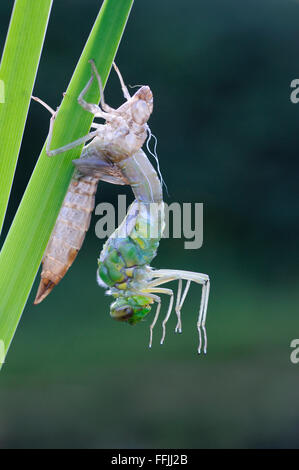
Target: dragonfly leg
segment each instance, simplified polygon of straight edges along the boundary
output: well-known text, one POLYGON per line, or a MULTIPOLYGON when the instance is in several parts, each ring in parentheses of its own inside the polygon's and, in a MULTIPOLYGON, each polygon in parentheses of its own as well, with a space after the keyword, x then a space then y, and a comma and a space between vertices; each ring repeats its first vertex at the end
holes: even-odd
MULTIPOLYGON (((157 308, 155 314, 154 319, 151 325, 150 326, 150 335, 149 348, 153 347, 152 346, 153 334, 153 330, 158 319, 161 307, 161 298, 153 293, 153 292, 157 292, 153 289, 149 290, 148 289, 144 289, 144 290, 135 292, 136 295, 144 295, 146 292, 146 295, 154 300, 157 304, 157 308)), ((157 291, 161 292, 160 288, 157 291)), ((168 288, 164 290, 168 291, 168 288)))
POLYGON ((166 333, 166 324, 170 316, 172 309, 173 305, 174 297, 173 291, 169 289, 160 289, 159 293, 160 292, 165 294, 167 290, 170 290, 170 298, 169 307, 166 315, 162 323, 162 328, 163 330, 162 337, 160 342, 161 346, 164 342, 166 333))
POLYGON ((153 334, 153 329, 158 319, 161 307, 161 301, 160 297, 158 302, 157 300, 157 307, 154 319, 151 325, 150 326, 150 335, 149 348, 153 347, 152 346, 153 334))
POLYGON ((39 98, 34 96, 31 96, 31 98, 35 101, 39 103, 45 108, 53 115, 51 116, 55 115, 56 111, 53 110, 49 105, 39 98))
MULTIPOLYGON (((110 114, 103 111, 102 110, 97 104, 92 103, 88 103, 84 98, 85 95, 91 86, 94 77, 92 76, 89 80, 87 84, 81 92, 78 98, 78 102, 82 108, 91 113, 94 114, 95 117, 99 117, 105 119, 105 120, 109 120, 110 114)), ((102 95, 101 93, 101 97, 102 99, 102 95)))
POLYGON ((178 318, 178 322, 174 332, 177 332, 182 333, 181 314, 181 310, 189 290, 191 282, 189 279, 187 282, 182 296, 181 298, 182 283, 182 279, 179 279, 178 293, 177 296, 176 313, 178 318))
MULTIPOLYGON (((172 309, 173 305, 174 297, 173 291, 171 289, 161 288, 153 288, 155 287, 148 289, 144 289, 144 292, 157 293, 165 294, 170 296, 170 300, 168 310, 166 315, 162 323, 162 337, 160 342, 161 346, 164 342, 166 333, 166 324, 170 316, 172 309)), ((161 304, 160 306, 158 305, 154 320, 150 328, 151 335, 150 344, 151 346, 152 338, 152 332, 158 318, 160 311, 161 304)))
POLYGON ((50 148, 52 139, 53 133, 54 122, 56 117, 56 111, 52 116, 50 120, 49 132, 47 140, 46 151, 47 155, 50 157, 63 153, 67 151, 83 144, 89 140, 95 137, 98 133, 98 131, 94 131, 87 134, 87 135, 80 138, 66 145, 56 149, 51 150, 50 148))
MULTIPOLYGON (((206 354, 207 350, 207 337, 205 324, 206 322, 207 309, 209 296, 210 286, 210 282, 208 281, 203 285, 202 292, 202 296, 200 310, 198 318, 197 326, 200 339, 201 341, 201 331, 200 329, 201 327, 204 335, 204 354, 206 354)), ((200 342, 198 349, 198 352, 200 355, 201 351, 201 344, 200 342)))
MULTIPOLYGON (((52 117, 52 121, 50 122, 50 126, 48 138, 49 143, 47 146, 47 152, 48 156, 52 156, 66 151, 65 146, 61 148, 53 150, 50 150, 50 145, 52 138, 54 121, 56 117, 59 108, 55 111, 49 105, 39 98, 34 96, 31 96, 33 100, 39 103, 44 107, 51 113, 52 117)), ((92 128, 98 129, 101 125, 94 122, 91 125, 92 128)), ((75 146, 82 144, 81 140, 80 143, 76 143, 79 141, 75 141, 75 146)), ((83 141, 84 144, 86 141, 84 136, 83 141)))
POLYGON ((182 331, 181 318, 181 314, 179 306, 180 306, 180 302, 182 290, 182 280, 180 279, 179 278, 178 285, 177 299, 176 302, 175 310, 177 317, 177 324, 175 328, 175 332, 177 332, 181 333, 182 331))
POLYGON ((114 62, 113 61, 113 66, 119 78, 119 79, 123 93, 124 96, 127 101, 130 100, 131 97, 127 88, 125 84, 122 76, 118 68, 114 62))
POLYGON ((182 297, 181 299, 182 285, 182 279, 179 279, 176 277, 167 276, 162 279, 159 278, 152 281, 148 284, 152 287, 158 286, 178 279, 179 280, 177 297, 175 309, 178 321, 175 330, 175 332, 182 332, 181 325, 181 314, 180 312, 184 301, 187 294, 187 284, 182 297))
MULTIPOLYGON (((178 315, 188 293, 191 282, 195 282, 202 285, 202 294, 200 306, 197 323, 197 327, 199 338, 198 352, 200 355, 202 348, 202 334, 203 332, 204 340, 203 351, 206 355, 207 349, 206 319, 209 296, 210 288, 210 283, 209 276, 205 274, 193 272, 177 270, 161 269, 163 270, 155 270, 152 272, 153 280, 149 283, 148 288, 164 284, 174 280, 180 280, 185 279, 187 282, 183 295, 176 303, 178 319, 180 318, 180 314, 178 315)), ((180 296, 182 288, 179 285, 178 295, 180 296)))
MULTIPOLYGON (((57 114, 57 109, 55 112, 54 109, 49 106, 49 105, 39 98, 34 96, 31 96, 31 98, 35 101, 39 103, 50 112, 52 116, 56 114, 57 114)), ((96 128, 96 129, 100 127, 102 125, 94 122, 91 124, 91 128, 96 128)))
POLYGON ((104 91, 102 81, 99 73, 93 60, 89 60, 89 62, 96 77, 98 82, 100 93, 100 103, 104 111, 105 111, 108 113, 115 111, 115 109, 106 104, 104 98, 104 91))
MULTIPOLYGON (((66 145, 56 149, 51 150, 50 148, 52 139, 54 123, 59 108, 55 111, 49 106, 41 100, 39 98, 33 97, 33 99, 43 105, 52 115, 50 122, 49 131, 46 148, 47 155, 51 157, 65 152, 76 147, 81 145, 85 143, 93 138, 98 135, 98 130, 91 132, 84 136, 66 145)), ((83 97, 91 86, 93 80, 93 76, 89 81, 78 97, 78 103, 86 110, 92 113, 97 117, 101 117, 108 121, 111 114, 104 113, 98 105, 86 102, 83 97)), ((92 123, 92 127, 98 129, 100 125, 96 123, 92 123)))

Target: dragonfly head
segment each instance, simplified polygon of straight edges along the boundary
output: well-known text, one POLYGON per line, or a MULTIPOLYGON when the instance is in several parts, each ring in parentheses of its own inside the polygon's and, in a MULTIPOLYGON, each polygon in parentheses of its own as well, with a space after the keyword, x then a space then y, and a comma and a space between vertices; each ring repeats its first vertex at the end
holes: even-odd
POLYGON ((139 125, 145 124, 148 120, 153 110, 153 95, 151 89, 147 86, 143 86, 134 94, 132 102, 131 112, 133 120, 139 125))
POLYGON ((131 325, 134 325, 140 321, 150 312, 151 308, 150 304, 154 301, 150 298, 145 296, 132 296, 128 297, 121 297, 111 304, 110 311, 111 317, 119 321, 127 322, 131 325))

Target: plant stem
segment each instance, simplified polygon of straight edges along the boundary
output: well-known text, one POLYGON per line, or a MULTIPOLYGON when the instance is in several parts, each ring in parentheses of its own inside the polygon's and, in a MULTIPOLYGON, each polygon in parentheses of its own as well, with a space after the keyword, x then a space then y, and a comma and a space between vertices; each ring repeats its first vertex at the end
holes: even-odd
MULTIPOLYGON (((0 255, 0 339, 4 341, 6 354, 13 337, 36 275, 44 251, 59 211, 73 171, 72 159, 80 156, 82 146, 55 157, 50 158, 46 155, 44 146, 20 205, 0 255)), ((78 96, 86 84, 91 74, 89 60, 93 58, 104 82, 106 81, 134 0, 105 0, 91 32, 68 87, 54 124, 54 134, 51 148, 57 148, 87 134, 93 118, 91 114, 83 110, 77 103, 78 96)), ((99 101, 99 91, 96 83, 92 84, 87 100, 95 103, 99 101)))
POLYGON ((0 181, 1 185, 0 196, 0 234, 2 228, 10 193, 20 148, 32 92, 37 71, 53 0, 16 0, 14 6, 8 33, 2 58, 0 68, 1 91, 0 102, 0 181))

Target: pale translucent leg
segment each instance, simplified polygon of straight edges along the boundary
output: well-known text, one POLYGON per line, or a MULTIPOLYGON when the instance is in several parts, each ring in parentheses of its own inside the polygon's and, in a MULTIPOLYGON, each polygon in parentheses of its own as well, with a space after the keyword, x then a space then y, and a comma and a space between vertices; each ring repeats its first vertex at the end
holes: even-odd
POLYGON ((127 101, 129 101, 131 97, 127 88, 125 84, 122 76, 118 68, 114 62, 113 61, 113 66, 119 78, 121 86, 123 93, 124 96, 127 101))
MULTIPOLYGON (((182 333, 181 314, 181 310, 184 302, 186 298, 190 287, 191 282, 192 281, 188 280, 185 287, 182 297, 179 301, 177 297, 177 304, 176 311, 178 319, 178 322, 174 332, 177 332, 182 333)), ((179 284, 183 282, 181 281, 183 280, 179 279, 179 284)))
MULTIPOLYGON (((160 344, 162 345, 164 341, 166 333, 166 324, 170 316, 172 309, 174 297, 173 291, 171 289, 159 288, 151 288, 149 289, 144 289, 143 292, 158 293, 169 295, 170 297, 169 307, 166 315, 162 323, 162 329, 163 331, 161 340, 160 344)), ((152 343, 153 329, 158 319, 160 311, 161 305, 161 299, 160 299, 154 319, 150 327, 150 343, 149 347, 151 347, 152 343)))
MULTIPOLYGON (((44 101, 37 97, 33 96, 30 97, 35 101, 39 103, 44 107, 50 112, 52 116, 56 114, 57 112, 57 110, 55 111, 46 103, 44 101)), ((94 122, 91 125, 92 128, 94 128, 98 129, 101 125, 102 124, 98 124, 94 122)))
POLYGON ((161 346, 164 342, 166 333, 166 324, 170 316, 172 310, 174 299, 174 295, 172 290, 168 289, 160 289, 159 292, 164 293, 168 293, 165 291, 169 290, 171 292, 168 294, 172 297, 170 297, 169 307, 166 315, 162 323, 162 337, 160 342, 161 346))
POLYGON ((182 280, 176 277, 163 277, 163 279, 158 279, 151 281, 149 285, 152 287, 158 286, 171 281, 179 279, 178 293, 177 296, 176 305, 175 309, 178 320, 175 330, 175 332, 180 332, 181 334, 181 318, 180 311, 187 294, 188 290, 187 287, 187 284, 183 294, 182 301, 181 298, 182 284, 182 280))
POLYGON ((175 328, 175 333, 180 332, 180 334, 182 330, 181 323, 181 314, 179 306, 180 306, 180 302, 182 290, 182 281, 183 280, 179 279, 178 284, 178 288, 176 304, 175 310, 177 317, 177 324, 175 328))
MULTIPOLYGON (((102 110, 97 104, 92 103, 88 103, 84 98, 85 95, 91 86, 91 85, 93 81, 93 76, 92 76, 84 88, 81 92, 78 98, 78 103, 87 111, 93 114, 94 114, 95 117, 99 117, 104 119, 109 121, 110 115, 109 111, 108 113, 107 113, 103 111, 102 110)), ((102 100, 103 98, 102 93, 100 88, 101 98, 102 100)), ((108 109, 112 110, 112 107, 108 109)))
POLYGON ((104 96, 104 91, 102 81, 99 73, 93 60, 89 60, 89 62, 91 65, 93 71, 97 79, 100 91, 100 103, 104 111, 105 111, 108 113, 115 111, 114 109, 105 103, 104 96))
MULTIPOLYGON (((48 135, 46 151, 48 156, 54 156, 69 150, 85 143, 89 140, 93 138, 98 135, 98 130, 91 132, 84 136, 64 146, 54 150, 50 150, 51 141, 52 139, 54 122, 56 117, 57 111, 51 116, 50 122, 49 135, 48 135)), ((90 112, 96 116, 94 117, 100 117, 106 120, 109 120, 111 114, 103 112, 99 106, 95 104, 91 103, 87 103, 83 98, 90 87, 94 78, 92 76, 80 94, 78 98, 78 102, 85 110, 90 112)), ((100 126, 96 125, 97 129, 100 126)))
POLYGON ((201 328, 202 329, 204 336, 204 348, 203 350, 205 355, 207 352, 207 337, 205 325, 206 319, 208 300, 209 297, 210 283, 208 280, 203 286, 202 289, 202 296, 200 309, 198 319, 197 325, 199 336, 199 343, 198 352, 200 355, 202 346, 201 332, 201 328))
POLYGON ((98 129, 102 127, 102 124, 97 124, 99 123, 92 122, 91 127, 92 128, 98 129))
POLYGON ((45 102, 39 98, 34 96, 31 96, 31 98, 35 101, 39 103, 49 111, 52 115, 52 116, 57 112, 55 111, 47 104, 45 102))
MULTIPOLYGON (((202 294, 201 301, 198 318, 197 324, 197 328, 199 337, 199 342, 198 351, 199 355, 201 353, 202 343, 202 339, 201 328, 203 312, 204 307, 205 303, 205 297, 206 287, 207 286, 203 285, 202 290, 202 294)), ((205 345, 205 351, 207 346, 206 340, 207 342, 206 334, 204 331, 205 345)))
MULTIPOLYGON (((50 122, 49 132, 46 149, 47 155, 51 157, 65 152, 76 147, 81 145, 85 143, 93 138, 98 135, 98 131, 93 131, 82 137, 66 145, 56 149, 51 150, 50 147, 52 139, 54 122, 57 114, 58 109, 55 111, 48 105, 40 99, 36 97, 31 97, 36 101, 43 105, 52 115, 50 122)), ((102 105, 108 112, 104 112, 99 106, 93 103, 89 103, 84 100, 85 95, 89 89, 93 81, 93 75, 90 79, 80 94, 78 98, 78 102, 81 106, 85 110, 92 113, 96 117, 102 118, 108 121, 111 119, 111 115, 115 111, 110 107, 104 103, 103 87, 102 86, 101 79, 93 62, 94 61, 90 61, 93 69, 98 79, 100 90, 101 95, 102 105)), ((91 127, 99 129, 100 125, 94 122, 91 127)))
POLYGON ((158 319, 161 307, 161 299, 159 299, 159 301, 157 303, 157 308, 155 314, 154 319, 151 325, 150 326, 150 335, 149 348, 153 347, 152 346, 153 334, 153 329, 158 319))
MULTIPOLYGON (((93 138, 98 135, 98 131, 94 131, 87 134, 87 135, 80 138, 66 145, 56 149, 51 150, 50 148, 52 139, 53 133, 54 122, 57 114, 58 109, 55 111, 48 105, 40 99, 32 96, 32 100, 33 99, 38 102, 48 110, 52 115, 50 122, 49 131, 47 140, 46 151, 47 155, 50 157, 63 153, 67 151, 85 143, 93 138)), ((100 125, 95 123, 93 123, 91 127, 98 129, 100 125)), ((96 106, 95 104, 91 106, 96 106)))
POLYGON ((56 149, 50 150, 51 143, 52 139, 54 122, 56 115, 56 113, 51 117, 50 122, 49 132, 47 140, 46 151, 47 155, 50 157, 60 154, 72 149, 85 143, 89 140, 93 138, 98 135, 98 131, 93 131, 82 137, 66 145, 56 149))
MULTIPOLYGON (((154 319, 151 325, 150 326, 150 335, 149 348, 153 347, 152 346, 153 333, 153 329, 158 319, 161 307, 161 298, 158 296, 152 293, 152 292, 156 290, 152 290, 149 292, 148 290, 144 290, 140 292, 138 291, 136 291, 136 295, 144 295, 146 292, 146 295, 154 300, 158 304, 157 307, 155 314, 154 319)), ((159 290, 158 290, 159 292, 161 291, 159 290)), ((169 289, 164 289, 167 290, 169 289)))
POLYGON ((164 284, 171 281, 176 280, 184 279, 188 281, 183 295, 179 303, 179 307, 182 307, 184 301, 187 295, 190 285, 192 281, 200 284, 203 286, 202 291, 202 295, 199 313, 198 317, 197 326, 199 336, 199 340, 198 353, 201 354, 202 344, 202 339, 201 330, 203 331, 204 337, 204 345, 203 350, 206 355, 207 349, 207 340, 206 327, 205 327, 208 303, 210 287, 210 283, 209 276, 205 274, 185 271, 177 270, 161 269, 163 270, 153 270, 152 275, 154 280, 148 284, 151 286, 156 286, 164 284))

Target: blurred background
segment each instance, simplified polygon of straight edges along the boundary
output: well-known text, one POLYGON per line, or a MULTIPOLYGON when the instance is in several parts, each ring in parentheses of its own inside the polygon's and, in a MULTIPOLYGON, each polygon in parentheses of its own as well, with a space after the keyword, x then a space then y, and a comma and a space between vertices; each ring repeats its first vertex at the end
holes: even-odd
MULTIPOLYGON (((116 60, 127 84, 149 84, 154 92, 155 106, 150 125, 157 138, 161 170, 170 192, 165 201, 204 202, 204 244, 200 250, 184 250, 184 239, 162 240, 154 266, 198 271, 211 275, 211 293, 208 315, 209 350, 207 357, 199 357, 196 352, 198 339, 196 325, 201 289, 193 285, 183 310, 183 335, 174 335, 175 317, 170 318, 166 343, 160 347, 161 325, 156 326, 153 350, 148 349, 150 319, 134 328, 114 322, 109 317, 110 299, 95 282, 96 261, 103 242, 95 237, 94 228, 98 217, 94 217, 84 246, 72 268, 63 281, 39 307, 32 305, 38 283, 37 279, 0 377, 0 448, 56 447, 79 448, 225 448, 299 447, 299 366, 290 362, 290 340, 299 338, 298 241, 299 106, 290 102, 290 82, 299 76, 299 2, 294 0, 189 0, 135 1, 116 60)), ((98 0, 65 0, 54 4, 34 92, 53 107, 59 104, 101 4, 98 0)), ((48 132, 49 114, 33 102, 30 110, 3 235, 7 232, 48 132)), ((96 200, 117 203, 117 193, 126 194, 132 200, 131 191, 101 183, 96 200)), ((112 71, 106 87, 106 101, 117 107, 123 100, 117 79, 112 71)), ((0 51, 3 47, 13 2, 0 2, 0 51)))

